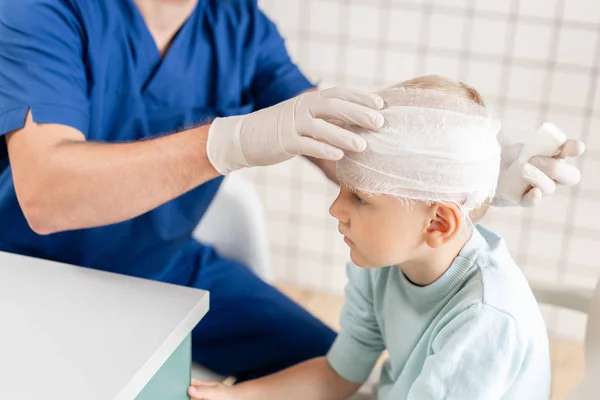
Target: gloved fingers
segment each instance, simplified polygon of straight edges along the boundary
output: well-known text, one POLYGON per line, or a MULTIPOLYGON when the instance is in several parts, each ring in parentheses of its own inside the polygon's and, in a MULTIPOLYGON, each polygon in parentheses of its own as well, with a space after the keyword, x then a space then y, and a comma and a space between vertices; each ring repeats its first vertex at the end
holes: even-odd
POLYGON ((545 173, 536 167, 528 163, 523 165, 521 170, 522 176, 525 181, 534 188, 538 188, 543 195, 548 195, 554 193, 556 189, 556 182, 552 179, 545 173))
POLYGON ((375 130, 381 128, 385 121, 383 116, 380 112, 373 110, 368 107, 337 98, 330 98, 316 103, 310 107, 312 116, 319 119, 335 119, 353 125, 357 125, 371 130, 375 130))
POLYGON ((326 142, 340 149, 358 152, 364 151, 366 147, 366 141, 357 134, 334 124, 321 119, 312 119, 304 126, 299 127, 301 136, 312 137, 322 142, 326 142))
POLYGON ((335 161, 340 160, 344 155, 343 151, 327 143, 319 142, 321 141, 308 137, 300 137, 296 145, 297 152, 300 154, 316 158, 335 161))
POLYGON ((537 188, 531 188, 530 190, 525 193, 522 197, 522 199, 521 204, 526 207, 531 207, 537 205, 540 201, 543 195, 542 194, 541 190, 537 188))
POLYGON ((558 153, 554 158, 567 158, 576 157, 582 155, 585 151, 585 145, 582 141, 572 139, 568 139, 561 147, 558 153))
POLYGON ((575 185, 580 181, 581 175, 580 171, 576 166, 569 164, 563 160, 550 157, 540 156, 536 156, 531 159, 529 163, 540 170, 545 174, 558 183, 564 185, 575 185))
POLYGON ((329 123, 337 126, 343 128, 348 124, 346 122, 336 119, 325 119, 325 121, 329 123))
POLYGON ((374 110, 381 110, 384 106, 384 100, 376 94, 368 91, 358 89, 338 87, 335 87, 326 89, 319 92, 322 98, 335 98, 347 101, 356 104, 362 105, 374 110))

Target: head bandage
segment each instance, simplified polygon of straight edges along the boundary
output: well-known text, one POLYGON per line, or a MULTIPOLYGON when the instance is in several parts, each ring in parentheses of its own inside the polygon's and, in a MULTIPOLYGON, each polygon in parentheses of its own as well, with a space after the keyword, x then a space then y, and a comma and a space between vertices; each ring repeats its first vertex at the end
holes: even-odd
POLYGON ((371 194, 384 194, 404 199, 422 200, 428 202, 451 202, 459 205, 466 214, 494 196, 500 165, 500 147, 497 140, 500 124, 487 109, 459 96, 435 90, 395 87, 378 92, 388 105, 382 112, 387 122, 376 132, 353 126, 348 128, 361 135, 367 141, 367 149, 361 153, 346 152, 345 157, 336 164, 339 181, 360 192, 371 194))

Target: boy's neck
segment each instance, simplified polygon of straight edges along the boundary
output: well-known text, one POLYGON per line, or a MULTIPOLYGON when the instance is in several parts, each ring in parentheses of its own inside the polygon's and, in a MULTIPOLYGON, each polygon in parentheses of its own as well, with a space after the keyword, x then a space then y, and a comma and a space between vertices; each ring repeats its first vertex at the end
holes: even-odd
POLYGON ((450 242, 439 248, 435 249, 428 248, 422 256, 398 265, 409 280, 414 284, 418 286, 426 286, 431 284, 441 277, 450 267, 460 252, 471 236, 472 232, 468 233, 470 234, 455 238, 450 242))

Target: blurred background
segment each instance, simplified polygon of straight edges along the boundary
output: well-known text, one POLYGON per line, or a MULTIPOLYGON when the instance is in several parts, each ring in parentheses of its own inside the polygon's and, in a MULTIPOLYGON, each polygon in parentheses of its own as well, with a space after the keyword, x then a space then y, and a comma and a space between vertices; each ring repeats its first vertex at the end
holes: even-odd
MULTIPOLYGON (((587 145, 587 152, 578 165, 583 175, 581 184, 571 189, 560 188, 557 193, 533 209, 511 208, 492 210, 482 223, 503 235, 513 256, 531 279, 579 285, 584 288, 593 288, 600 273, 600 94, 600 0, 261 0, 262 9, 275 21, 286 40, 291 55, 311 80, 327 85, 344 85, 373 89, 421 75, 433 73, 460 80, 474 86, 497 113, 535 126, 550 120, 587 145)), ((276 282, 304 291, 322 293, 333 299, 341 298, 346 280, 344 269, 349 253, 337 230, 337 224, 328 214, 328 208, 337 194, 337 187, 329 182, 308 161, 297 159, 278 166, 241 172, 254 183, 264 201, 268 223, 272 266, 276 282)), ((551 334, 577 343, 583 339, 586 317, 578 313, 544 307, 543 311, 551 334)))

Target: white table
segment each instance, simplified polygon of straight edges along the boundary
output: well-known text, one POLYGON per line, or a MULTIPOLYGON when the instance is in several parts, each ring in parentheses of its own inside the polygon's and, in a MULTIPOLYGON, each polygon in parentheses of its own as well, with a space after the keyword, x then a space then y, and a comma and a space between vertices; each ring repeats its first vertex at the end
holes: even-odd
POLYGON ((209 309, 209 296, 207 292, 194 289, 0 252, 0 399, 5 400, 143 400, 159 397, 164 400, 185 399, 191 361, 190 350, 190 332, 209 309))

